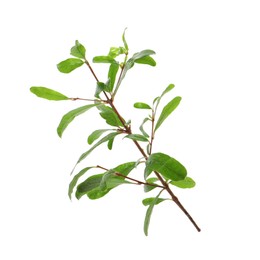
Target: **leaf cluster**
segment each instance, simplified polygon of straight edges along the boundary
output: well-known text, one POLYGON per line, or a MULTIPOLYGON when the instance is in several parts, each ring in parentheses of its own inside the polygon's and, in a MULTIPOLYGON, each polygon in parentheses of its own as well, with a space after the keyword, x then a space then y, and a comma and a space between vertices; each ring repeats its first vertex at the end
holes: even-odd
POLYGON ((71 199, 74 192, 76 199, 87 197, 92 200, 101 198, 120 185, 127 184, 142 185, 145 193, 155 190, 159 190, 158 196, 143 199, 143 205, 148 207, 146 212, 144 224, 144 233, 148 236, 148 229, 152 212, 155 206, 164 201, 170 200, 180 205, 171 191, 170 186, 181 188, 193 188, 195 184, 194 180, 187 176, 187 170, 181 163, 170 155, 159 152, 153 152, 153 145, 157 131, 178 106, 181 101, 181 97, 177 96, 172 98, 170 102, 163 106, 160 113, 158 115, 158 109, 163 98, 167 94, 174 88, 174 84, 169 84, 161 94, 153 99, 150 105, 141 101, 135 102, 133 106, 142 113, 147 112, 139 128, 139 132, 133 132, 131 120, 126 121, 115 106, 114 101, 116 94, 129 71, 136 64, 140 64, 149 65, 153 67, 156 63, 152 56, 155 52, 149 49, 134 53, 129 59, 129 48, 126 40, 124 31, 122 38, 122 46, 115 47, 111 47, 106 55, 95 56, 92 61, 94 63, 109 64, 106 78, 103 82, 99 81, 86 55, 86 48, 77 40, 69 52, 74 58, 68 58, 57 64, 58 70, 63 73, 69 73, 86 64, 95 79, 96 84, 93 88, 93 96, 91 99, 79 98, 70 98, 60 92, 44 87, 34 86, 30 88, 31 92, 41 98, 57 101, 66 100, 84 100, 91 103, 76 108, 68 112, 62 117, 57 129, 57 132, 60 138, 68 126, 74 119, 91 109, 96 108, 102 120, 106 123, 107 127, 103 129, 97 129, 91 132, 87 138, 87 142, 90 146, 80 155, 72 172, 72 174, 79 163, 86 159, 89 154, 102 144, 106 143, 109 150, 113 148, 114 139, 121 134, 122 141, 126 138, 132 140, 137 149, 141 152, 142 158, 136 159, 136 161, 126 162, 112 168, 107 168, 103 166, 89 166, 82 169, 74 175, 69 185, 68 195, 71 199), (134 170, 138 170, 138 164, 145 164, 145 168, 141 180, 132 178, 129 174, 134 170), (84 177, 92 171, 100 171, 96 174, 84 177), (167 199, 160 196, 164 193, 170 195, 167 199))

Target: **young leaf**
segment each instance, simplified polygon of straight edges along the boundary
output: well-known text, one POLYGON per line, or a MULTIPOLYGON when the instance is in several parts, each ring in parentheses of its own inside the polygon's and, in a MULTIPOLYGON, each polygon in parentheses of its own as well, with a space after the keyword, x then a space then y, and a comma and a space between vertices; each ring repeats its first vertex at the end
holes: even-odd
POLYGON ((30 88, 30 91, 37 96, 41 98, 58 101, 61 100, 68 100, 69 98, 62 94, 58 92, 48 88, 42 87, 38 87, 34 86, 30 88))
POLYGON ((88 144, 90 144, 90 145, 96 140, 104 133, 108 131, 112 131, 112 129, 98 129, 100 130, 96 130, 89 135, 88 140, 88 144))
POLYGON ((162 97, 167 93, 172 90, 175 86, 174 84, 169 84, 166 89, 165 89, 161 95, 161 96, 155 98, 153 102, 154 105, 157 101, 156 108, 156 110, 158 106, 162 97))
POLYGON ((101 111, 100 113, 101 117, 106 120, 106 123, 112 126, 118 126, 116 127, 123 126, 122 122, 120 120, 117 115, 113 110, 113 109, 107 106, 103 105, 102 105, 97 108, 101 111))
POLYGON ((93 95, 97 98, 99 98, 99 94, 103 91, 105 90, 106 86, 106 84, 102 82, 97 82, 96 84, 96 88, 95 95, 93 95))
POLYGON ((119 63, 112 63, 109 68, 108 77, 110 80, 108 87, 108 92, 110 92, 110 94, 113 90, 116 78, 117 73, 119 68, 119 63))
POLYGON ((85 62, 80 59, 74 58, 70 58, 68 59, 63 61, 58 64, 57 65, 58 70, 63 73, 69 73, 79 67, 83 65, 84 63, 85 62))
POLYGON ((87 167, 83 169, 77 174, 76 174, 70 183, 69 186, 68 194, 70 199, 71 199, 71 196, 73 192, 73 190, 77 183, 80 177, 84 175, 87 171, 95 167, 87 167))
POLYGON ((149 134, 146 133, 143 127, 146 122, 150 120, 149 118, 145 118, 142 123, 140 127, 139 128, 142 133, 145 137, 149 138, 149 134))
POLYGON ((134 105, 135 108, 142 109, 151 109, 151 108, 148 104, 141 102, 136 102, 134 105))
POLYGON ((170 183, 175 186, 181 188, 185 189, 186 188, 192 188, 196 185, 195 181, 191 178, 190 177, 186 177, 184 180, 176 181, 171 181, 170 183))
POLYGON ((172 90, 175 86, 174 84, 169 84, 165 90, 163 92, 160 97, 162 97, 167 93, 172 90))
POLYGON ((153 58, 149 56, 146 56, 135 60, 135 63, 142 64, 146 64, 152 66, 156 66, 156 62, 153 58))
POLYGON ((151 202, 147 210, 144 222, 144 232, 147 237, 148 235, 148 230, 150 222, 152 212, 154 207, 157 203, 159 197, 162 191, 151 201, 151 202))
POLYGON ((57 129, 57 134, 58 132, 59 137, 62 137, 62 135, 64 131, 67 127, 74 119, 76 117, 90 109, 91 108, 100 105, 100 103, 95 103, 97 104, 92 104, 83 106, 75 109, 69 112, 63 116, 61 120, 57 129))
POLYGON ((187 175, 187 171, 185 167, 179 162, 175 159, 171 157, 168 155, 161 153, 153 153, 155 154, 151 154, 146 162, 145 175, 145 179, 149 176, 152 171, 156 171, 162 174, 164 177, 173 181, 177 181, 184 180, 187 175))
POLYGON ((126 135, 125 138, 128 138, 133 140, 145 142, 149 142, 149 141, 145 136, 138 134, 128 134, 130 135, 126 135))
MULTIPOLYGON (((149 198, 147 198, 142 201, 143 205, 146 206, 151 206, 149 205, 153 204, 155 198, 153 197, 149 198)), ((157 205, 162 202, 166 200, 167 200, 169 199, 159 198, 158 198, 155 205, 157 205)))
POLYGON ((113 132, 104 137, 96 143, 87 151, 83 153, 80 157, 77 162, 77 164, 81 162, 84 159, 97 147, 101 144, 108 141, 113 138, 119 134, 121 134, 117 132, 113 132))
POLYGON ((122 38, 124 45, 125 49, 128 51, 129 50, 128 45, 125 38, 125 32, 127 28, 124 30, 123 36, 122 34, 122 38))
POLYGON ((85 47, 81 44, 80 44, 78 40, 75 41, 75 46, 72 47, 71 50, 70 54, 73 56, 77 57, 78 58, 85 59, 85 55, 86 51, 85 47))
POLYGON ((124 54, 125 53, 125 49, 122 47, 111 47, 109 52, 108 56, 112 58, 115 58, 121 54, 124 54))
POLYGON ((97 56, 93 58, 93 63, 117 63, 112 57, 108 56, 97 56))
POLYGON ((181 97, 176 97, 172 100, 164 107, 158 120, 155 127, 155 131, 159 128, 166 118, 176 109, 179 104, 181 100, 181 97))

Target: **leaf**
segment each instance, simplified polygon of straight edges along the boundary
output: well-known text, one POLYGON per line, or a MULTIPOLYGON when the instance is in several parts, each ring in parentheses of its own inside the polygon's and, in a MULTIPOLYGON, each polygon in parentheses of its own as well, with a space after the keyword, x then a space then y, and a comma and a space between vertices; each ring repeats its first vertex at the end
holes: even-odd
POLYGON ((157 101, 156 108, 156 110, 158 106, 162 97, 167 93, 172 90, 175 86, 174 84, 169 84, 166 89, 165 89, 161 95, 161 96, 155 98, 153 102, 154 105, 157 101))
POLYGON ((112 58, 115 58, 120 55, 125 53, 126 49, 125 51, 125 48, 121 47, 111 47, 109 52, 108 56, 112 58))
POLYGON ((191 178, 190 177, 186 177, 184 180, 176 181, 172 181, 170 182, 171 184, 180 188, 192 188, 196 185, 195 181, 191 178))
POLYGON ((108 77, 110 80, 108 87, 108 92, 110 92, 110 94, 113 90, 116 78, 117 73, 119 68, 119 63, 112 63, 109 68, 108 77))
POLYGON ((174 84, 169 84, 167 88, 165 89, 161 95, 162 98, 166 93, 167 93, 172 90, 175 86, 174 84))
POLYGON ((175 159, 171 157, 168 155, 161 153, 153 153, 155 154, 151 154, 146 162, 145 175, 145 179, 149 176, 152 171, 156 171, 163 175, 164 177, 173 181, 177 181, 184 180, 187 175, 187 171, 185 167, 179 162, 175 159))
POLYGON ((112 150, 114 139, 115 138, 111 138, 108 142, 107 146, 109 150, 112 150))
MULTIPOLYGON (((146 185, 144 185, 144 192, 148 192, 156 188, 156 186, 146 185)), ((150 178, 146 180, 146 182, 151 184, 155 184, 156 181, 158 181, 158 178, 157 178, 153 177, 155 178, 150 178)))
POLYGON ((41 98, 58 101, 61 100, 68 100, 69 98, 62 94, 54 90, 48 88, 42 87, 38 87, 34 86, 30 88, 30 91, 37 96, 41 98))
POLYGON ((128 138, 136 141, 149 142, 149 141, 145 136, 138 134, 128 134, 130 135, 126 135, 125 138, 128 138))
POLYGON ((152 66, 156 66, 156 62, 153 58, 149 56, 145 56, 145 57, 140 58, 136 60, 135 59, 135 63, 142 64, 146 64, 152 66))
POLYGON ((142 109, 151 109, 151 108, 148 104, 141 102, 136 102, 134 105, 135 108, 142 109))
POLYGON ((118 126, 116 127, 123 126, 122 122, 120 120, 117 115, 113 110, 113 109, 107 106, 103 105, 102 105, 97 108, 101 111, 100 113, 101 117, 106 120, 106 123, 112 126, 118 126))
POLYGON ((76 197, 78 199, 79 199, 84 195, 88 193, 90 191, 98 187, 100 187, 99 186, 104 174, 99 174, 91 176, 88 178, 83 182, 77 186, 76 197))
POLYGON ((147 237, 148 235, 148 230, 150 222, 151 216, 151 215, 153 211, 154 206, 157 204, 157 201, 162 191, 151 201, 151 202, 147 210, 144 222, 144 232, 147 237))
POLYGON ((96 84, 96 88, 95 95, 93 95, 97 98, 99 98, 99 94, 103 91, 105 90, 106 86, 106 84, 102 82, 97 82, 96 84))
POLYGON ((166 118, 176 109, 179 104, 181 100, 181 97, 176 97, 173 99, 164 107, 158 120, 155 127, 155 131, 159 128, 166 118))
POLYGON ((142 123, 140 127, 139 128, 142 133, 145 137, 149 138, 149 134, 146 133, 143 127, 146 122, 150 120, 149 118, 145 118, 142 123))
MULTIPOLYGON (((154 197, 150 197, 152 198, 147 198, 142 201, 143 205, 146 206, 150 206, 153 202, 155 199, 154 197)), ((168 200, 170 199, 158 198, 155 205, 157 205, 162 202, 166 200, 168 200)))
POLYGON ((140 52, 134 54, 132 58, 135 63, 137 61, 135 60, 140 60, 140 59, 150 55, 152 55, 156 53, 152 50, 146 49, 148 50, 144 50, 140 52))
POLYGON ((117 63, 112 57, 108 56, 97 56, 93 58, 93 63, 117 63))
POLYGON ((84 63, 85 62, 80 59, 74 58, 70 58, 68 59, 63 61, 58 64, 57 65, 58 70, 63 73, 69 73, 79 67, 83 65, 84 63))
POLYGON ((96 143, 87 151, 82 154, 77 162, 77 164, 87 157, 93 150, 101 144, 108 141, 113 138, 119 134, 121 134, 117 132, 113 132, 104 137, 96 143))
POLYGON ((84 175, 87 171, 95 167, 87 167, 83 169, 77 174, 76 174, 70 183, 69 186, 68 194, 70 199, 71 199, 71 196, 73 192, 73 190, 77 183, 80 177, 84 175))
POLYGON ((95 103, 97 104, 92 104, 83 106, 75 109, 69 112, 63 116, 61 120, 57 129, 57 134, 58 132, 59 137, 62 137, 62 135, 64 131, 67 127, 74 119, 76 117, 90 109, 91 108, 100 105, 100 103, 95 103))
POLYGON ((89 135, 88 140, 88 144, 90 144, 90 145, 96 140, 104 133, 108 131, 112 131, 112 129, 98 129, 100 130, 96 130, 89 135))
POLYGON ((129 50, 128 45, 125 38, 125 32, 127 28, 126 27, 122 36, 122 41, 123 39, 124 46, 127 51, 129 50))
POLYGON ((78 40, 75 41, 75 46, 72 47, 70 53, 71 55, 76 57, 78 58, 85 59, 85 55, 86 51, 85 47, 81 44, 80 44, 78 40))
POLYGON ((135 167, 135 162, 128 162, 120 165, 104 173, 96 175, 91 176, 77 187, 76 197, 79 199, 80 198, 84 195, 86 194, 90 199, 98 199, 102 197, 108 193, 111 190, 122 184, 125 184, 130 183, 126 181, 124 177, 114 175, 114 176, 111 174, 117 172, 125 176, 127 176, 135 167), (105 181, 105 187, 101 187, 103 186, 102 181, 104 182, 104 177, 106 174, 105 181))

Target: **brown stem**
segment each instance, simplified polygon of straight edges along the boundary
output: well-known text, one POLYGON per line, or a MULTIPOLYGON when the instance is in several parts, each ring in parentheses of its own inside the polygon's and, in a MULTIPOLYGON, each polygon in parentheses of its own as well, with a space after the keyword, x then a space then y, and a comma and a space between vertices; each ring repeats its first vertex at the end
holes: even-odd
MULTIPOLYGON (((155 174, 162 184, 162 187, 168 192, 172 199, 176 204, 185 214, 189 219, 193 225, 194 225, 198 232, 202 231, 201 230, 188 212, 180 202, 178 198, 177 198, 169 187, 167 183, 158 172, 155 171, 155 174)), ((126 125, 125 121, 118 111, 114 105, 113 100, 114 95, 110 100, 109 98, 105 91, 102 92, 104 93, 107 100, 107 102, 111 107, 117 115, 119 119, 123 125, 125 129, 126 133, 131 134, 132 132, 130 127, 126 125)), ((147 161, 147 159, 149 158, 136 140, 133 140, 133 141, 138 149, 147 161)), ((95 78, 98 83, 99 81, 88 61, 86 60, 85 62, 89 68, 92 74, 95 78)), ((98 167, 104 169, 103 167, 97 166, 98 167)))

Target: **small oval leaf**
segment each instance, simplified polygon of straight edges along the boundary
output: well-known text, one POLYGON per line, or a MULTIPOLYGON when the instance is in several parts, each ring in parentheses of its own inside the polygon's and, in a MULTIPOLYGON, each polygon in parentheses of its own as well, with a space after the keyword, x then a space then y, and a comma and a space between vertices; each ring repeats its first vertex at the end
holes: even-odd
POLYGON ((84 63, 85 62, 80 59, 74 58, 70 58, 68 59, 63 61, 58 64, 57 65, 58 70, 63 73, 69 73, 79 67, 83 65, 84 63))
POLYGON ((93 63, 117 63, 112 57, 108 56, 97 56, 93 58, 93 63))
MULTIPOLYGON (((143 205, 146 206, 150 206, 153 202, 155 199, 154 197, 150 197, 152 198, 147 198, 142 201, 143 205)), ((168 200, 170 199, 158 198, 155 205, 157 205, 162 202, 166 200, 168 200)))
POLYGON ((148 104, 141 102, 136 102, 134 105, 135 108, 142 109, 151 109, 151 108, 148 104))
POLYGON ((54 90, 48 88, 42 87, 34 87, 36 86, 32 87, 31 86, 30 90, 32 93, 41 98, 43 98, 49 100, 53 100, 57 101, 64 100, 68 100, 69 98, 62 94, 54 90))
POLYGON ((78 40, 75 41, 75 46, 72 47, 71 50, 70 54, 73 56, 77 57, 78 58, 85 59, 85 55, 86 51, 85 47, 81 44, 80 44, 78 40))
POLYGON ((188 177, 187 176, 184 180, 176 181, 171 181, 170 183, 175 186, 181 188, 185 189, 186 188, 191 188, 195 187, 196 183, 195 182, 192 178, 188 177))
POLYGON ((135 59, 135 63, 142 64, 146 64, 152 66, 156 66, 156 62, 153 58, 149 56, 145 56, 145 57, 140 58, 136 60, 135 59))
POLYGON ((98 129, 100 130, 96 130, 89 135, 88 140, 88 144, 90 144, 90 145, 96 140, 104 133, 108 131, 110 131, 113 129, 98 129))

